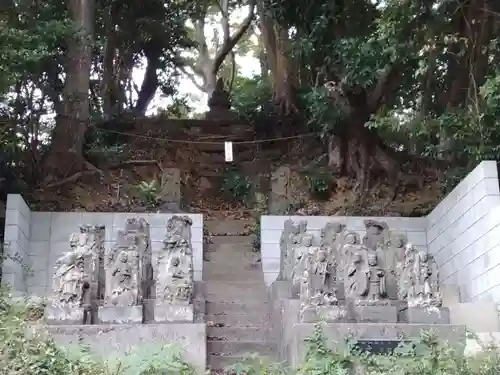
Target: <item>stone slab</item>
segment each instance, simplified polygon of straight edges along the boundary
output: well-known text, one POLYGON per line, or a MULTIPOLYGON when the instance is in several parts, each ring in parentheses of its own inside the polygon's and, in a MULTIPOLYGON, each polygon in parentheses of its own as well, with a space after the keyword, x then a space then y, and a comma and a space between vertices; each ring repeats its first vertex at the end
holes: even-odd
POLYGON ((44 318, 47 324, 55 325, 66 324, 64 325, 72 324, 76 324, 80 325, 84 323, 85 317, 85 311, 83 307, 70 307, 63 305, 49 303, 45 308, 44 313, 44 318))
POLYGON ((408 323, 421 324, 450 324, 450 312, 448 308, 421 308, 411 307, 406 310, 406 314, 408 323))
MULTIPOLYGON (((194 323, 194 308, 193 304, 185 305, 159 304, 155 304, 151 307, 154 307, 153 320, 156 323, 194 323)), ((153 305, 150 302, 149 306, 153 305)))
POLYGON ((397 323, 398 319, 398 307, 394 305, 380 306, 376 306, 364 305, 360 306, 358 305, 349 310, 350 315, 348 319, 360 323, 397 323))
POLYGON ((207 358, 206 343, 206 328, 204 324, 114 324, 112 325, 71 325, 40 327, 48 332, 58 344, 67 347, 74 345, 83 345, 89 348, 91 352, 103 359, 113 359, 133 355, 136 351, 152 353, 167 345, 177 344, 182 351, 182 358, 188 363, 194 366, 196 375, 204 375, 207 358))
POLYGON ((98 307, 98 320, 99 324, 139 324, 143 323, 143 306, 105 306, 98 307))
MULTIPOLYGON (((429 330, 436 332, 440 339, 449 343, 457 348, 457 350, 464 350, 466 341, 466 331, 465 326, 444 325, 436 324, 431 325, 417 324, 365 323, 325 323, 321 325, 323 334, 327 344, 332 350, 343 350, 345 345, 344 341, 347 337, 353 340, 374 341, 382 340, 403 341, 411 341, 419 339, 422 333, 429 330)), ((283 327, 287 330, 282 336, 284 340, 281 344, 282 348, 277 348, 285 355, 279 360, 287 360, 290 365, 295 368, 302 363, 306 349, 304 340, 310 337, 314 334, 316 324, 310 323, 297 323, 283 327)))

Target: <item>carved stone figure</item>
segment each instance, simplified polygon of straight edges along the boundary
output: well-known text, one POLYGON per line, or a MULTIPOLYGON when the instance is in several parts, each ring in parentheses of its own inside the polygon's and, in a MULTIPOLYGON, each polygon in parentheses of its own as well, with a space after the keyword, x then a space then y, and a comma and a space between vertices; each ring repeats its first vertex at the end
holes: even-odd
POLYGON ((363 239, 363 244, 367 249, 371 250, 375 250, 385 245, 388 241, 387 237, 388 233, 388 225, 384 222, 380 222, 373 220, 365 220, 366 233, 363 239))
POLYGON ((85 253, 77 249, 76 249, 59 257, 56 262, 56 269, 53 278, 53 289, 55 300, 61 303, 76 307, 81 305, 83 296, 83 287, 85 280, 84 259, 85 253))
POLYGON ((309 257, 314 252, 313 245, 313 236, 305 234, 301 237, 301 241, 300 246, 295 248, 293 269, 292 276, 292 281, 293 285, 298 286, 300 282, 300 278, 304 271, 308 269, 308 265, 309 257))
POLYGON ((214 91, 212 92, 208 101, 209 111, 205 113, 205 118, 215 120, 237 120, 238 116, 230 110, 231 105, 229 93, 225 90, 223 78, 219 78, 216 83, 214 91))
POLYGON ((167 225, 167 234, 164 243, 164 250, 158 255, 156 278, 156 304, 191 304, 193 288, 193 255, 190 241, 191 237, 191 228, 192 222, 190 218, 186 216, 173 216, 169 221, 167 225))
POLYGON ((324 305, 336 304, 338 300, 337 298, 336 279, 336 261, 334 256, 330 254, 324 249, 319 248, 311 257, 311 261, 309 267, 310 283, 311 295, 315 296, 319 299, 318 304, 324 305))
POLYGON ((109 284, 108 289, 110 292, 106 297, 105 303, 110 305, 129 306, 135 306, 140 304, 140 300, 139 287, 140 283, 139 274, 139 253, 133 249, 118 249, 110 252, 108 262, 108 267, 109 276, 107 282, 109 284))
POLYGON ((377 302, 382 298, 386 297, 387 292, 386 285, 386 275, 384 270, 379 263, 378 258, 378 254, 374 251, 368 251, 367 255, 369 270, 369 290, 367 300, 371 302, 377 302))
POLYGON ((299 254, 300 250, 298 248, 304 244, 303 238, 307 235, 307 221, 303 220, 296 224, 292 223, 290 227, 290 233, 287 240, 286 239, 287 244, 286 255, 283 263, 284 271, 284 280, 292 280, 294 275, 297 257, 301 258, 299 254))
POLYGON ((414 282, 412 296, 408 301, 409 306, 415 306, 424 307, 429 306, 440 307, 442 304, 442 299, 440 294, 438 285, 439 279, 438 271, 433 257, 425 250, 418 251, 414 250, 412 255, 414 259, 413 264, 413 272, 414 282))
POLYGON ((285 280, 285 265, 287 264, 288 252, 291 247, 291 236, 294 226, 293 220, 289 219, 284 222, 284 227, 280 237, 280 267, 279 274, 276 280, 285 280))
POLYGON ((340 249, 339 253, 337 271, 337 278, 343 281, 346 276, 347 267, 350 265, 351 259, 351 255, 355 253, 361 249, 360 239, 359 235, 355 232, 348 232, 344 238, 344 243, 340 249))
POLYGON ((69 240, 71 251, 64 254, 57 259, 53 279, 53 285, 54 299, 73 306, 81 305, 85 299, 97 299, 97 286, 99 267, 99 257, 102 251, 102 244, 104 227, 99 226, 81 225, 80 232, 71 234, 69 240), (82 295, 93 292, 95 295, 91 297, 82 295), (94 290, 91 290, 90 286, 94 286, 94 290))
POLYGON ((346 276, 346 282, 345 286, 346 290, 346 295, 356 301, 363 299, 368 295, 370 285, 369 284, 369 271, 367 257, 367 252, 360 246, 356 249, 351 246, 349 257, 349 264, 347 265, 346 276))

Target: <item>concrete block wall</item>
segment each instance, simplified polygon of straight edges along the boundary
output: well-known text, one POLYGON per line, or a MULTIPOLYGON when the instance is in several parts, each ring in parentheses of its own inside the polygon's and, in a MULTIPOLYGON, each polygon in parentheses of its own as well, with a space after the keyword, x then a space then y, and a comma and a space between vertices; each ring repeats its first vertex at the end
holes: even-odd
POLYGON ((427 217, 427 228, 428 250, 435 256, 440 272, 440 279, 443 284, 459 285, 461 302, 500 302, 500 194, 497 161, 483 161, 462 181, 442 201, 427 217))
POLYGON ((355 231, 362 237, 365 233, 365 229, 364 220, 371 219, 386 222, 391 232, 405 235, 412 244, 421 249, 427 248, 426 228, 427 224, 426 218, 377 217, 354 217, 334 216, 330 217, 326 216, 262 216, 260 225, 261 229, 261 248, 262 266, 266 283, 269 285, 278 277, 280 262, 280 248, 279 243, 285 220, 291 219, 296 222, 303 220, 308 221, 308 232, 314 234, 319 240, 320 236, 320 230, 325 226, 327 222, 332 221, 343 223, 346 227, 348 231, 355 231))
MULTIPOLYGON (((17 275, 3 278, 3 282, 9 282, 14 290, 31 295, 48 296, 51 290, 52 280, 52 274, 57 258, 69 249, 69 237, 71 233, 78 232, 80 224, 105 225, 105 247, 108 249, 113 246, 116 240, 117 231, 124 228, 125 220, 132 217, 143 218, 149 223, 153 256, 153 261, 163 246, 162 242, 166 233, 166 224, 172 214, 153 213, 149 214, 142 213, 62 212, 30 212, 28 207, 20 195, 8 195, 8 206, 10 201, 18 202, 27 214, 23 218, 29 217, 19 225, 9 224, 14 223, 14 219, 20 216, 15 208, 11 210, 7 209, 5 242, 9 241, 8 251, 18 248, 22 249, 24 268, 30 272, 14 273, 10 267, 15 266, 5 262, 3 270, 4 275, 17 275), (23 245, 12 244, 14 238, 23 238, 18 241, 23 245), (24 233, 21 228, 26 228, 24 233)), ((193 222, 192 229, 192 241, 194 256, 194 275, 195 281, 201 280, 203 260, 203 219, 201 214, 189 214, 193 222)), ((14 271, 18 271, 20 265, 16 262, 14 271)))
POLYGON ((23 296, 27 291, 26 279, 29 275, 25 265, 28 259, 29 253, 30 230, 31 212, 28 206, 24 200, 20 195, 9 195, 7 199, 5 215, 4 250, 4 258, 2 272, 2 284, 8 284, 16 287, 12 291, 15 296, 23 296))

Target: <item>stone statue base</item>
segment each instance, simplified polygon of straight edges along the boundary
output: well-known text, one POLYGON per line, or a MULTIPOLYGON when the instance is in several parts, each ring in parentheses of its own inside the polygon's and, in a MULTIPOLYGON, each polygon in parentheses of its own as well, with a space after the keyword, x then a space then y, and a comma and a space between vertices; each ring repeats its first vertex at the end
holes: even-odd
POLYGON ((349 319, 356 322, 361 323, 398 323, 398 306, 394 304, 382 304, 378 305, 374 304, 359 304, 353 306, 352 311, 350 308, 349 315, 349 319))
POLYGON ((44 315, 45 320, 47 324, 52 325, 63 325, 86 324, 86 309, 83 307, 76 307, 65 304, 58 303, 54 302, 49 302, 45 308, 44 315))
POLYGON ((307 306, 302 309, 300 315, 300 322, 305 323, 313 323, 321 321, 325 322, 334 323, 347 322, 347 310, 345 306, 335 305, 323 305, 319 306, 307 306))
POLYGON ((105 305, 98 308, 98 322, 101 324, 139 324, 143 323, 143 305, 135 306, 125 306, 105 305))
POLYGON ((406 311, 406 322, 414 324, 450 324, 450 313, 448 308, 444 307, 409 307, 406 311))
POLYGON ((152 317, 151 321, 158 323, 178 323, 182 322, 189 323, 194 323, 194 308, 193 304, 180 304, 158 303, 154 300, 146 300, 145 303, 145 315, 148 317, 152 317))

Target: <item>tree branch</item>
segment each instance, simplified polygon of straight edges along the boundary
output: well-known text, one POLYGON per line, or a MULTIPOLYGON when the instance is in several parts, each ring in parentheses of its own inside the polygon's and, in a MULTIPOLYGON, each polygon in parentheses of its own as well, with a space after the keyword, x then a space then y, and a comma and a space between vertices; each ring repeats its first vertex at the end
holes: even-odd
POLYGON ((234 35, 230 36, 227 40, 225 40, 220 50, 216 54, 212 67, 212 72, 216 73, 220 67, 227 56, 235 46, 248 29, 255 16, 255 12, 256 0, 250 0, 249 5, 249 10, 248 14, 234 35))
MULTIPOLYGON (((197 89, 204 92, 204 85, 202 84, 200 84, 196 81, 195 74, 188 72, 185 68, 181 66, 179 68, 183 74, 185 74, 190 81, 195 85, 197 89)), ((189 68, 193 69, 196 74, 196 70, 191 67, 189 68)))
POLYGON ((397 76, 397 69, 392 65, 387 64, 384 68, 382 74, 369 95, 367 99, 367 103, 369 108, 372 112, 376 111, 387 94, 389 90, 395 83, 397 76))

